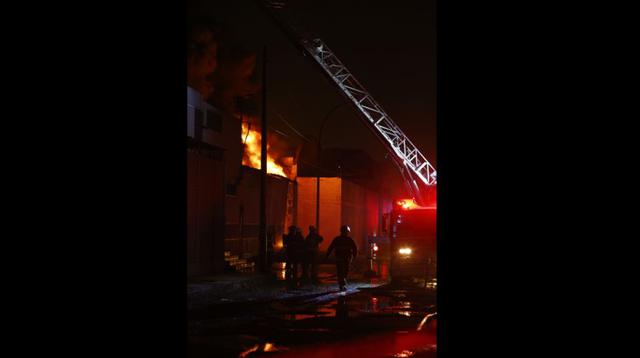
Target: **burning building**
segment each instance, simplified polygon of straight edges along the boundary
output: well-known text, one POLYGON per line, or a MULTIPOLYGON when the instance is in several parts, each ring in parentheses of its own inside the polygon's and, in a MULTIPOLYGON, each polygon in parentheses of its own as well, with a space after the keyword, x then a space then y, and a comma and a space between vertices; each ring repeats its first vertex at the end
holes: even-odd
MULTIPOLYGON (((232 269, 238 271, 253 270, 259 247, 259 227, 260 209, 259 205, 260 187, 261 146, 262 141, 260 128, 252 117, 238 118, 219 110, 203 99, 200 93, 189 87, 188 92, 188 238, 189 274, 194 276, 232 269)), ((273 131, 268 133, 267 144, 268 150, 266 223, 269 240, 276 249, 282 247, 282 236, 284 228, 295 223, 295 201, 298 147, 273 131)))
POLYGON ((200 93, 188 86, 187 93, 187 259, 189 277, 224 271, 224 212, 225 186, 228 179, 226 173, 233 169, 232 162, 237 151, 237 161, 240 161, 240 142, 231 141, 225 132, 240 131, 239 123, 216 109, 205 101, 200 93))
MULTIPOLYGON (((206 275, 231 269, 237 271, 253 270, 259 252, 261 153, 262 140, 258 105, 255 95, 261 87, 254 83, 256 56, 250 52, 240 50, 220 40, 220 35, 207 26, 193 26, 188 43, 187 129, 188 157, 187 180, 187 224, 188 276, 206 275)), ((269 128, 266 140, 267 148, 266 228, 268 241, 275 251, 282 249, 282 236, 289 225, 297 225, 306 232, 308 226, 315 223, 315 185, 315 178, 299 178, 299 157, 303 151, 300 141, 269 128)), ((321 232, 327 239, 325 246, 343 222, 352 226, 354 236, 360 246, 366 236, 379 231, 379 198, 374 190, 360 183, 355 179, 371 176, 369 172, 357 172, 354 177, 348 172, 366 160, 357 157, 352 163, 344 163, 336 173, 324 173, 321 182, 321 232)))
MULTIPOLYGON (((188 86, 188 221, 188 235, 189 275, 199 275, 232 269, 238 271, 253 270, 259 247, 259 222, 260 214, 259 199, 260 194, 261 132, 253 117, 239 118, 219 110, 203 99, 199 93, 188 86)), ((285 227, 294 223, 296 160, 297 147, 274 132, 269 132, 267 147, 267 230, 270 242, 277 248, 282 246, 282 236, 285 227)))
MULTIPOLYGON (((210 19, 191 23, 187 46, 187 141, 188 145, 187 192, 187 224, 188 276, 197 276, 220 272, 231 269, 237 271, 252 270, 258 251, 260 177, 261 131, 253 113, 258 112, 255 97, 260 88, 254 81, 256 55, 227 40, 211 25, 210 19)), ((268 151, 267 205, 266 209, 268 238, 276 245, 280 245, 284 226, 293 224, 296 167, 295 162, 295 149, 275 133, 270 131, 267 139, 268 151)))
MULTIPOLYGON (((195 276, 228 270, 249 271, 254 269, 259 250, 260 206, 261 149, 262 141, 260 123, 253 115, 237 117, 218 109, 205 100, 198 92, 188 87, 188 236, 189 274, 195 276)), ((274 131, 268 131, 267 144, 267 193, 266 220, 268 241, 276 252, 282 248, 282 236, 289 225, 297 225, 306 232, 309 225, 316 225, 316 175, 320 175, 320 233, 327 238, 320 248, 325 249, 342 224, 349 224, 358 246, 363 247, 370 235, 380 235, 381 218, 386 199, 375 186, 376 164, 361 151, 329 149, 325 152, 324 169, 316 174, 311 166, 302 164, 299 177, 299 160, 304 149, 299 143, 274 131)))
MULTIPOLYGON (((272 143, 275 141, 281 143, 282 141, 277 139, 277 134, 270 134, 267 145, 267 173, 295 180, 296 172, 295 160, 293 155, 283 155, 282 144, 280 150, 276 149, 272 143)), ((260 129, 250 121, 242 122, 242 133, 241 138, 244 150, 243 153, 242 165, 260 170, 261 168, 261 148, 262 142, 260 129)))
MULTIPOLYGON (((225 247, 232 260, 253 268, 252 263, 258 255, 259 245, 259 224, 260 212, 259 203, 260 191, 261 147, 262 141, 260 129, 253 120, 242 121, 241 131, 238 136, 243 148, 239 175, 232 184, 226 196, 226 228, 225 247)), ((282 248, 282 236, 287 226, 292 225, 295 221, 294 212, 296 184, 296 145, 288 142, 272 131, 268 133, 267 168, 266 219, 268 243, 275 250, 282 248)))

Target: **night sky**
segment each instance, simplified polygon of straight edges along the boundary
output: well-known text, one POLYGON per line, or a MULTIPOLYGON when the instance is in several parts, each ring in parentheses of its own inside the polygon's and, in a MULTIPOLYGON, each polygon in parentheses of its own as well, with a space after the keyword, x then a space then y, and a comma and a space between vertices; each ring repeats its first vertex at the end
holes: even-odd
MULTIPOLYGON (((436 165, 435 50, 435 1, 402 0, 391 3, 387 1, 301 0, 288 0, 287 5, 295 17, 290 20, 305 31, 324 40, 362 84, 434 166, 436 165)), ((302 133, 313 138, 317 136, 322 119, 331 108, 344 101, 335 87, 329 83, 314 64, 300 53, 252 0, 229 0, 204 1, 197 13, 212 17, 222 25, 226 39, 258 54, 259 62, 263 45, 267 45, 268 57, 268 110, 270 127, 295 136, 277 117, 281 115, 302 133)), ((353 106, 344 106, 332 114, 325 128, 322 141, 324 147, 341 147, 365 149, 374 159, 382 160, 386 151, 358 116, 353 106)), ((261 64, 257 63, 255 80, 259 82, 261 64)))

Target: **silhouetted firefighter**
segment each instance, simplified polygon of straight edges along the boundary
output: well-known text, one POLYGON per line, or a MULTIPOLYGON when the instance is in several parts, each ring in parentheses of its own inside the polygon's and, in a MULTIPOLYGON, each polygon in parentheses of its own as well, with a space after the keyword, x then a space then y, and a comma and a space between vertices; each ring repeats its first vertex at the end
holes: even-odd
POLYGON ((313 226, 309 226, 309 233, 305 240, 305 254, 303 265, 303 278, 306 280, 310 280, 314 283, 318 282, 317 276, 318 272, 318 260, 317 260, 319 244, 323 241, 323 237, 318 234, 317 229, 313 226))
POLYGON ((333 239, 333 240, 327 251, 326 257, 328 258, 335 248, 336 265, 338 281, 341 291, 346 291, 346 278, 348 274, 349 265, 356 256, 357 254, 357 247, 353 239, 348 236, 351 230, 349 226, 343 225, 341 228, 341 235, 333 239))
POLYGON ((286 272, 286 278, 290 285, 295 286, 297 285, 298 273, 298 267, 301 262, 301 258, 304 248, 304 238, 296 226, 290 226, 288 234, 283 236, 283 243, 285 247, 286 259, 286 264, 285 268, 286 272))

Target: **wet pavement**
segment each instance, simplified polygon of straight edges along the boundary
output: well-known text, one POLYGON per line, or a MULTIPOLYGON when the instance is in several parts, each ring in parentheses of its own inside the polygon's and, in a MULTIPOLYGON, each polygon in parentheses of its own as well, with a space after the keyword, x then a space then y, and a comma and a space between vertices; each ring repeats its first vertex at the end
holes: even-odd
MULTIPOLYGON (((234 307, 233 303, 266 303, 271 301, 313 297, 338 292, 338 287, 335 272, 335 266, 330 264, 320 265, 319 277, 321 282, 315 285, 307 284, 302 284, 297 287, 290 287, 284 283, 284 265, 274 264, 272 275, 265 274, 239 275, 224 275, 204 278, 197 281, 191 282, 187 285, 188 305, 188 311, 200 310, 206 307, 224 305, 234 307)), ((386 282, 386 276, 374 278, 365 278, 363 274, 355 272, 350 276, 352 284, 358 287, 370 288, 380 286, 386 282)))
MULTIPOLYGON (((247 357, 260 356, 295 357, 436 357, 435 285, 389 284, 361 287, 351 283, 347 292, 329 291, 321 294, 266 302, 236 302, 214 305, 204 309, 189 313, 189 357, 247 357)), ((330 281, 333 277, 324 275, 323 282, 330 281)))

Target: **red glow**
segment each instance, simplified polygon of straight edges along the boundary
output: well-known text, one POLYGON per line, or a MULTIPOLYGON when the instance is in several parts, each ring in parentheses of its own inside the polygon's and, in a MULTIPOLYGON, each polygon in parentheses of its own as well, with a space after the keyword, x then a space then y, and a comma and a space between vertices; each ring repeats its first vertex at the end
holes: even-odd
MULTIPOLYGON (((371 357, 392 356, 401 357, 403 356, 410 357, 417 348, 436 347, 436 325, 436 321, 432 321, 429 326, 424 328, 420 331, 398 331, 388 332, 337 342, 326 343, 300 347, 294 347, 290 350, 276 356, 281 357, 296 357, 317 358, 340 357, 371 357)), ((435 357, 435 352, 428 352, 426 357, 435 357)))

